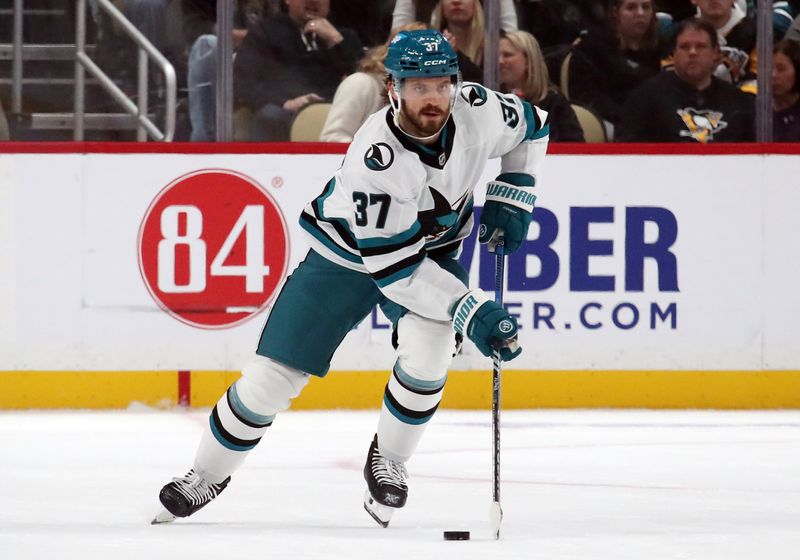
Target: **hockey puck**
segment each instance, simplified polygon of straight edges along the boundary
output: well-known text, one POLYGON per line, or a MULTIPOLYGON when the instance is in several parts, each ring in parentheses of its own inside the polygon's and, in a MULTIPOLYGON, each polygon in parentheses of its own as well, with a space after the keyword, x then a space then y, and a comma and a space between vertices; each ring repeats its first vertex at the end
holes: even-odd
POLYGON ((459 541, 466 540, 470 540, 470 531, 444 531, 443 534, 444 540, 454 540, 459 541))

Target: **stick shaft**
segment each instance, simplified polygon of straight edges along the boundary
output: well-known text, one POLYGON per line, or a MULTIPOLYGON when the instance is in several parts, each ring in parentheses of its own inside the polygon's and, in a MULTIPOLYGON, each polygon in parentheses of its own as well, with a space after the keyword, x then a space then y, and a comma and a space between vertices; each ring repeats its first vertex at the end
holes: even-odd
MULTIPOLYGON (((493 501, 499 504, 500 500, 500 408, 501 386, 501 363, 499 351, 495 350, 493 354, 493 376, 492 409, 493 447, 493 501)), ((503 306, 504 274, 504 246, 501 241, 495 248, 496 258, 495 300, 499 305, 503 306)))

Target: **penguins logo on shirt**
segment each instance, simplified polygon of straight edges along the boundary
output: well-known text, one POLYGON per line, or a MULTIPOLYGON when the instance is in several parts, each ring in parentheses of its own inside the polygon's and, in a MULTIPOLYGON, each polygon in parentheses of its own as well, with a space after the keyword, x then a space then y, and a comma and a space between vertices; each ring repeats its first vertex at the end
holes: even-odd
POLYGON ((727 127, 728 123, 722 120, 723 116, 722 112, 710 110, 697 110, 691 107, 682 109, 678 109, 677 113, 684 123, 688 130, 680 130, 680 136, 685 137, 690 137, 701 143, 707 143, 714 140, 714 135, 727 127))
POLYGON ((469 84, 462 87, 461 92, 461 97, 471 106, 480 106, 486 103, 488 96, 485 88, 476 84, 469 84))
POLYGON ((372 144, 365 154, 364 159, 365 165, 370 169, 374 171, 382 171, 388 168, 392 165, 394 158, 394 154, 392 148, 386 143, 381 142, 372 144))

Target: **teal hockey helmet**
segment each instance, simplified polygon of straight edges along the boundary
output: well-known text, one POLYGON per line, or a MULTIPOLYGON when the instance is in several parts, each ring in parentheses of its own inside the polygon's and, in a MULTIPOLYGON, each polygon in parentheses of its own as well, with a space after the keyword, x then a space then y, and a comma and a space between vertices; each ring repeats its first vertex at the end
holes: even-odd
POLYGON ((399 32, 390 43, 384 64, 388 74, 395 79, 435 77, 444 76, 458 76, 459 71, 457 54, 450 44, 440 32, 432 29, 399 32))

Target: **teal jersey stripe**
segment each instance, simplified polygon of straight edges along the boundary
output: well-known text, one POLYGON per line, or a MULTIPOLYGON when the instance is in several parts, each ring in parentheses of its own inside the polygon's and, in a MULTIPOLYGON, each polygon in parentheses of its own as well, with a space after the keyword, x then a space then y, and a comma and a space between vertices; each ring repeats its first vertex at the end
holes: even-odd
POLYGON ((526 123, 526 133, 524 139, 527 140, 534 140, 549 135, 549 124, 545 124, 540 128, 537 129, 537 124, 540 124, 532 106, 525 100, 522 101, 526 123))
POLYGON ((388 398, 384 395, 383 403, 386 406, 390 413, 403 423, 413 425, 421 425, 426 423, 432 418, 433 414, 422 418, 413 418, 405 415, 400 412, 389 402, 388 398))
POLYGON ((300 224, 302 228, 334 253, 346 260, 358 264, 364 264, 361 258, 345 250, 338 245, 322 233, 309 223, 304 220, 300 220, 300 224))
POLYGON ((526 139, 533 140, 534 140, 549 136, 549 133, 550 129, 549 124, 547 124, 531 137, 526 139))
POLYGON ((327 220, 324 214, 323 209, 324 203, 327 198, 334 192, 336 181, 334 176, 326 185, 324 189, 322 194, 315 199, 313 203, 315 205, 320 217, 327 220))
POLYGON ((217 441, 222 445, 228 449, 241 452, 248 451, 252 449, 256 446, 255 444, 250 446, 240 446, 232 443, 225 439, 219 432, 214 424, 213 418, 209 417, 210 426, 212 433, 217 441))
POLYGON ((415 221, 413 225, 407 230, 390 237, 376 237, 361 239, 356 238, 356 243, 360 249, 371 248, 397 244, 405 242, 417 234, 421 228, 419 222, 415 221))
POLYGON ((335 189, 337 179, 333 176, 327 184, 322 194, 312 201, 312 207, 318 217, 317 220, 321 220, 331 224, 335 227, 340 236, 344 237, 349 236, 349 239, 345 242, 351 242, 350 247, 354 249, 356 244, 355 236, 350 228, 349 224, 346 219, 335 217, 326 217, 323 209, 326 199, 332 195, 335 189))

